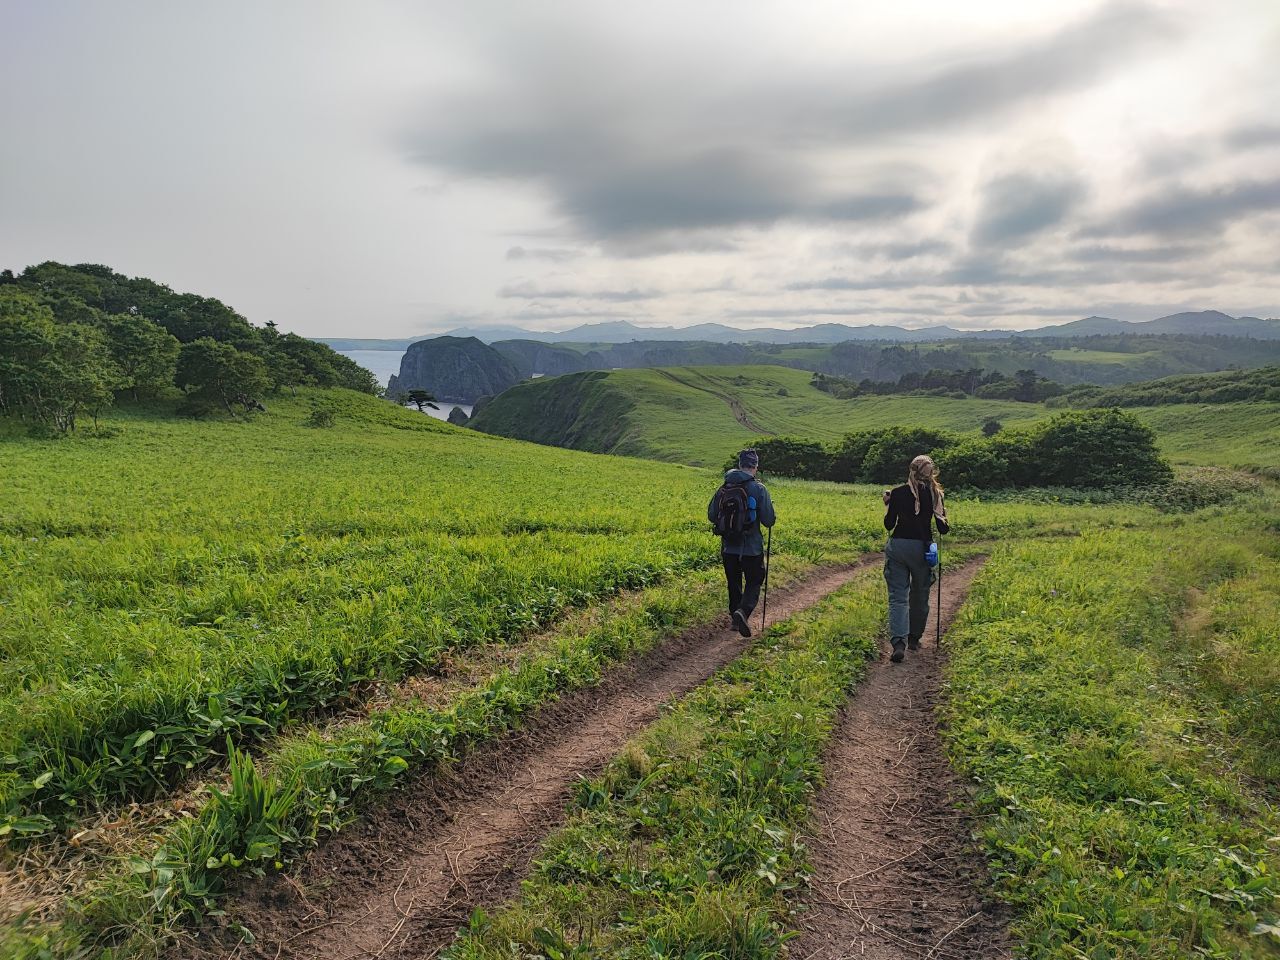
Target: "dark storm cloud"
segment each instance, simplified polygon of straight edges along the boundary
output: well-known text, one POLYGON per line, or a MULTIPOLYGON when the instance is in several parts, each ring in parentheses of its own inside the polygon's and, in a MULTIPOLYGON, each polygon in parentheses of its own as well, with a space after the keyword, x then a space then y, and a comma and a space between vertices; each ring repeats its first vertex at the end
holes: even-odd
POLYGON ((1022 239, 1061 222, 1084 194, 1084 184, 1077 179, 1068 175, 1049 176, 1027 173, 1020 173, 996 178, 985 185, 982 192, 982 205, 972 233, 973 243, 984 245, 998 245, 1022 239))
POLYGON ((1258 213, 1280 209, 1280 178, 1234 183, 1203 189, 1182 186, 1162 190, 1120 211, 1105 222, 1096 224, 1082 232, 1085 237, 1144 235, 1171 236, 1188 236, 1216 234, 1232 223, 1258 213))
MULTIPOLYGON (((843 71, 809 71, 802 82, 786 76, 734 76, 732 67, 706 82, 721 64, 684 62, 673 56, 656 72, 650 51, 612 49, 567 30, 542 30, 526 50, 503 44, 490 65, 494 73, 490 89, 432 112, 407 139, 417 161, 461 176, 521 181, 544 190, 557 211, 586 235, 624 244, 644 235, 678 234, 789 221, 891 221, 921 209, 930 185, 921 171, 896 171, 854 192, 824 173, 821 157, 832 150, 859 151, 894 133, 990 123, 1052 96, 1084 88, 1126 63, 1139 48, 1172 35, 1167 17, 1144 4, 1116 3, 1047 37, 1027 40, 1014 49, 970 49, 954 55, 891 67, 858 63, 843 71), (878 76, 898 77, 869 87, 863 74, 868 67, 878 76)), ((990 225, 993 235, 1020 228, 1015 211, 990 225)))

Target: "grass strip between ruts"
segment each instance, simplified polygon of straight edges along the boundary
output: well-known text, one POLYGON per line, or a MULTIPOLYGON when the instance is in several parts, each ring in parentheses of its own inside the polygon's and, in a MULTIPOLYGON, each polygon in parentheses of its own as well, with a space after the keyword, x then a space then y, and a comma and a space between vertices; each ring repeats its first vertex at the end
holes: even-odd
MULTIPOLYGON (((1249 564, 1248 531, 1213 517, 1119 532, 1087 531, 1080 539, 1025 541, 1000 548, 984 568, 951 635, 950 695, 946 723, 951 755, 961 771, 978 782, 977 807, 991 816, 982 833, 999 892, 1020 910, 1015 929, 1030 957, 1097 958, 1260 958, 1280 955, 1277 911, 1280 817, 1228 761, 1232 747, 1216 730, 1200 676, 1182 668, 1177 625, 1188 588, 1237 576, 1249 564)), ((1229 728, 1234 736, 1267 726, 1229 728)), ((1265 744, 1246 745, 1245 756, 1265 744)))
POLYGON ((885 617, 884 589, 876 566, 814 607, 774 626, 744 655, 672 708, 634 741, 598 777, 582 783, 568 824, 550 836, 518 901, 488 916, 478 910, 460 941, 447 953, 451 960, 494 960, 502 958, 776 957, 783 940, 787 893, 803 882, 805 857, 797 836, 820 776, 821 757, 838 709, 865 667, 885 617))
MULTIPOLYGON (((234 878, 279 869, 325 834, 337 831, 356 816, 360 802, 399 783, 410 770, 455 760, 470 744, 493 738, 519 725, 523 717, 562 694, 599 683, 606 668, 654 648, 672 632, 715 616, 722 604, 723 582, 720 572, 705 571, 647 591, 620 613, 558 640, 547 649, 506 668, 444 707, 419 708, 409 703, 374 712, 365 721, 341 726, 331 733, 312 732, 285 739, 257 765, 241 751, 233 751, 230 787, 214 791, 199 815, 175 825, 149 859, 135 858, 124 871, 101 878, 60 925, 19 926, 0 931, 0 957, 29 958, 88 954, 121 957, 152 956, 175 929, 216 909, 219 898, 234 878)), ((805 561, 775 556, 773 583, 780 588, 810 565, 805 561)))

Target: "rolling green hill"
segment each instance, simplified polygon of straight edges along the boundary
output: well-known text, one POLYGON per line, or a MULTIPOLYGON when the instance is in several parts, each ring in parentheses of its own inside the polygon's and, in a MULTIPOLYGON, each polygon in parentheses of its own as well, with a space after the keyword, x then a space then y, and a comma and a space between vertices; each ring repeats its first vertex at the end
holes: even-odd
MULTIPOLYGON (((842 401, 811 386, 808 372, 773 366, 685 367, 583 373, 523 383, 499 396, 473 419, 471 426, 484 432, 570 448, 706 466, 722 464, 730 452, 765 434, 829 441, 854 431, 892 426, 920 426, 964 432, 976 432, 987 417, 995 417, 1006 427, 1029 423, 1051 415, 1055 411, 1040 404, 924 396, 867 396, 842 401)), ((1176 463, 1280 470, 1280 402, 1132 407, 1132 411, 1156 429, 1161 449, 1176 463)))
POLYGON ((471 426, 484 432, 572 448, 702 465, 720 465, 731 450, 763 435, 795 435, 830 441, 856 430, 909 421, 959 431, 977 430, 985 418, 995 416, 1005 423, 1029 422, 1046 414, 1041 406, 1005 401, 919 397, 868 397, 841 401, 811 386, 808 372, 772 366, 720 367, 716 366, 590 372, 524 383, 500 395, 473 419, 471 426))

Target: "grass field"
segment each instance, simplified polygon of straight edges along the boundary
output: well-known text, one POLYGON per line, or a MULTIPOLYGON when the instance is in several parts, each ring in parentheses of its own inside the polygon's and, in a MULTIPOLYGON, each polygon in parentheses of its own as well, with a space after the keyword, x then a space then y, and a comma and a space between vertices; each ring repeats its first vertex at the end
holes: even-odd
MULTIPOLYGON (((178 420, 144 410, 118 412, 102 435, 38 442, 8 423, 0 442, 5 492, 0 523, 0 957, 152 956, 178 930, 216 910, 236 878, 272 874, 366 811, 373 798, 510 730, 542 706, 719 611, 721 583, 703 513, 719 471, 552 449, 461 430, 357 393, 305 391, 247 422, 178 420), (486 665, 474 683, 428 697, 403 682, 471 662, 486 665), (333 428, 303 426, 314 404, 335 410, 333 428)), ((982 781, 981 803, 1014 808, 987 841, 1003 894, 1019 907, 1022 936, 1045 956, 1150 956, 1154 942, 1195 946, 1210 956, 1267 956, 1273 920, 1274 821, 1262 798, 1274 796, 1277 682, 1273 621, 1280 524, 1269 493, 1173 516, 1144 506, 955 501, 956 541, 1000 545, 962 625, 949 721, 957 763, 982 781), (1147 922, 1165 891, 1189 911, 1174 921, 1147 922), (1087 831, 1106 829, 1106 855, 1078 850, 1087 831), (1075 857, 1074 873, 1039 858, 1055 844, 1075 857), (980 655, 999 648, 1001 671, 980 655)), ((755 867, 724 896, 761 920, 759 945, 732 956, 776 957, 788 896, 777 879, 803 875, 803 854, 773 836, 801 822, 828 723, 880 628, 884 597, 874 572, 759 646, 644 736, 646 772, 624 757, 584 793, 580 826, 554 841, 561 867, 588 864, 584 850, 621 842, 639 807, 680 796, 655 827, 654 868, 669 884, 599 901, 599 910, 660 907, 669 926, 612 927, 607 951, 689 929, 707 896, 707 858, 727 849, 755 867), (749 749, 773 772, 744 796, 743 815, 760 819, 744 847, 733 823, 690 820, 726 790, 749 749), (682 876, 702 892, 678 893, 682 876)), ((770 481, 781 521, 773 542, 779 583, 818 563, 851 559, 883 542, 879 491, 864 486, 770 481)), ((727 411, 779 425, 796 410, 822 423, 835 402, 794 371, 742 383, 720 369, 655 374, 671 400, 727 411)), ((536 874, 530 896, 551 928, 565 871, 536 874)), ((980 408, 952 407, 956 430, 980 408)), ((477 925, 474 955, 485 956, 486 928, 477 925)), ((677 444, 681 427, 663 423, 665 442, 677 444)), ((581 932, 555 928, 571 950, 581 932)), ((706 950, 728 949, 711 929, 706 950)))
MULTIPOLYGON (((731 453, 761 435, 782 435, 832 441, 852 431, 910 425, 974 433, 989 416, 1012 428, 1051 416, 1056 410, 1039 405, 1002 401, 903 396, 871 396, 842 401, 809 385, 808 373, 781 367, 747 366, 743 367, 686 367, 657 370, 624 370, 539 380, 510 390, 475 419, 478 430, 573 448, 705 466, 721 465, 731 453)), ((1211 404, 1127 408, 1154 428, 1160 448, 1176 464, 1280 470, 1280 402, 1211 404)))

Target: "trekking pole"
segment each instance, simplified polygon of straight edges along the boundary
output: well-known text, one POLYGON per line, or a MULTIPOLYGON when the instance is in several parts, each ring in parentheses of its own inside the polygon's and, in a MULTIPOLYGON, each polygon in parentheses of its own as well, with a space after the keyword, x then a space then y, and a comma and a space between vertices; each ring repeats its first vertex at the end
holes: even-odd
POLYGON ((938 563, 937 567, 938 579, 937 606, 937 622, 935 644, 935 649, 940 649, 941 624, 942 604, 942 560, 941 541, 942 537, 939 532, 937 540, 938 544, 938 563))
POLYGON ((769 569, 771 553, 771 541, 772 529, 770 526, 768 530, 765 561, 764 593, 763 593, 762 616, 761 633, 764 633, 767 626, 767 606, 769 575, 769 569))

